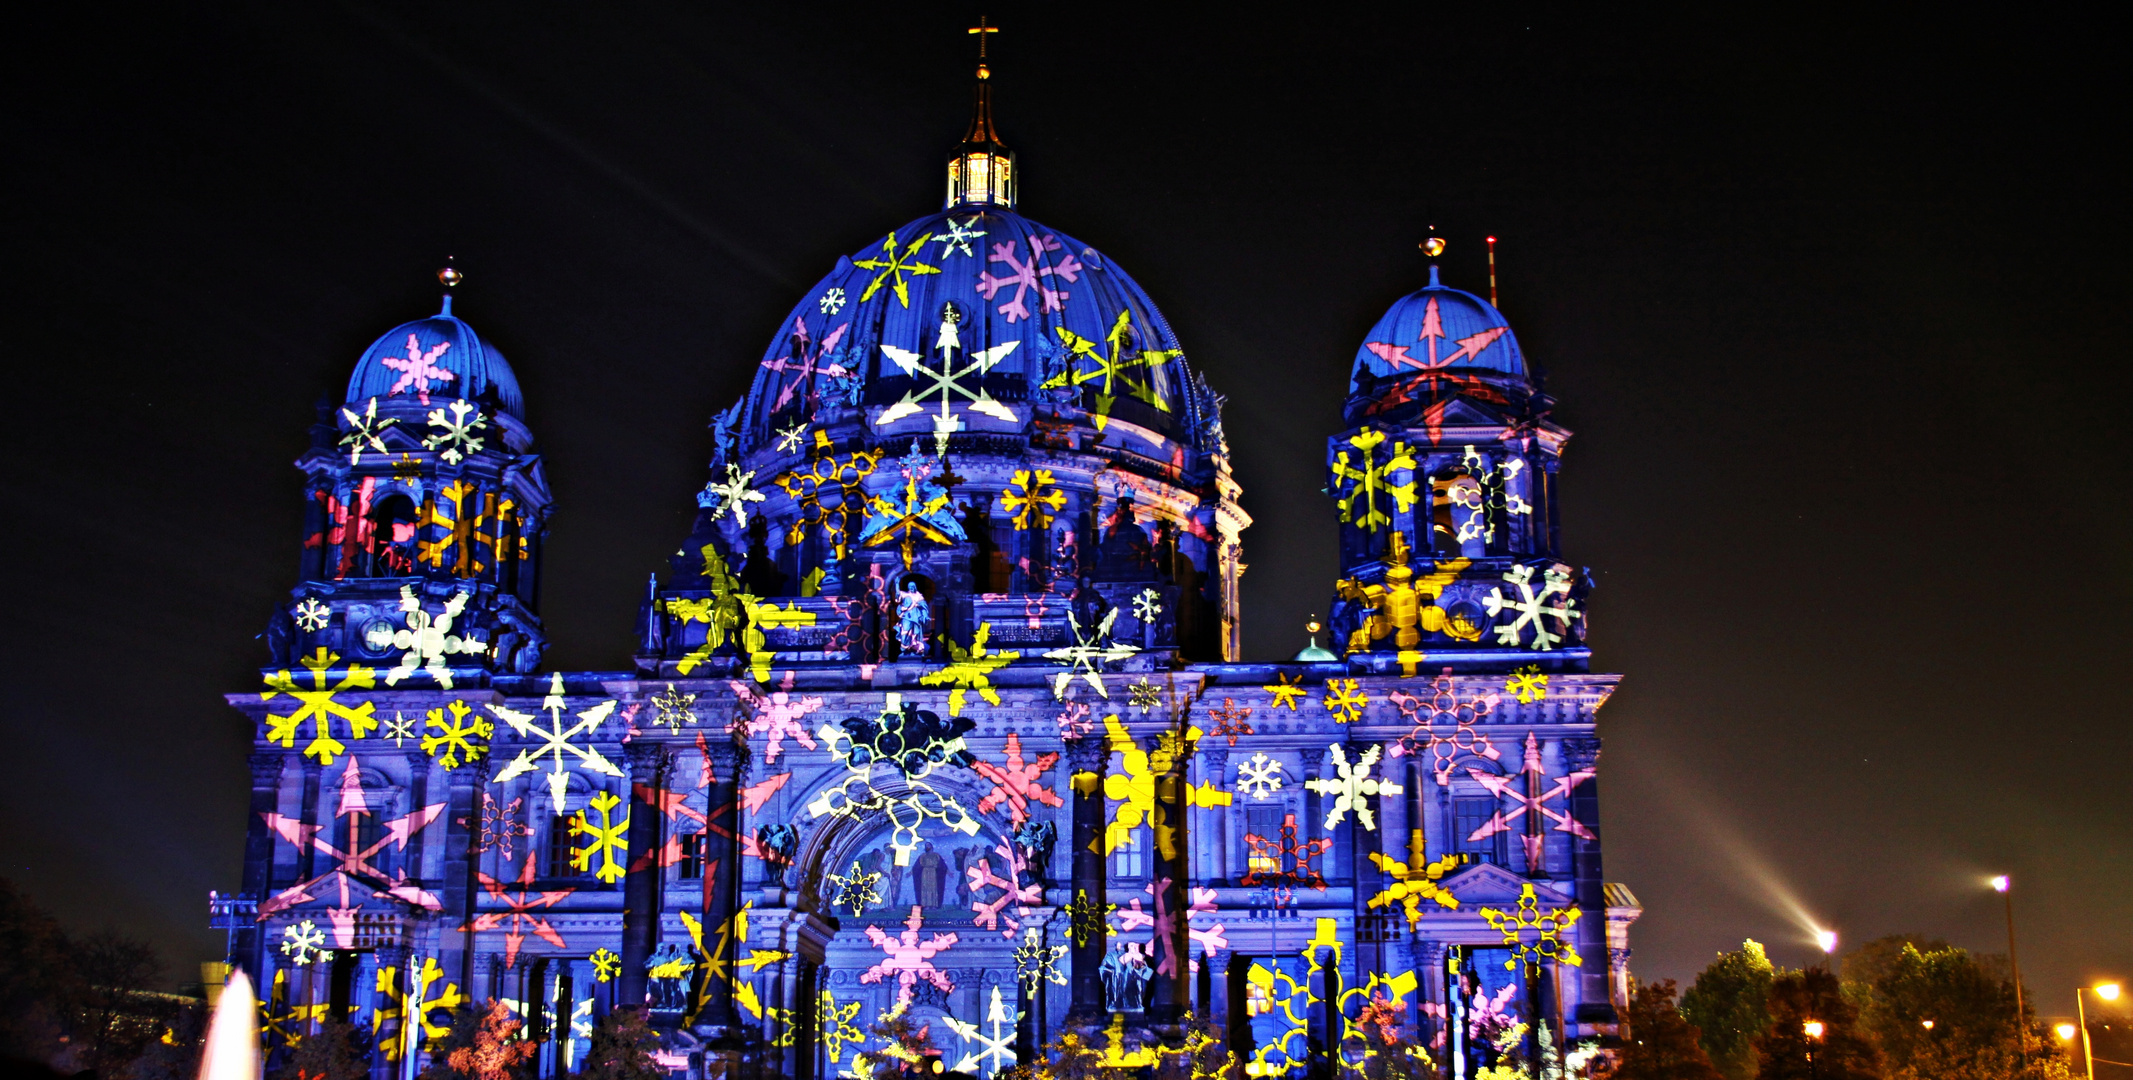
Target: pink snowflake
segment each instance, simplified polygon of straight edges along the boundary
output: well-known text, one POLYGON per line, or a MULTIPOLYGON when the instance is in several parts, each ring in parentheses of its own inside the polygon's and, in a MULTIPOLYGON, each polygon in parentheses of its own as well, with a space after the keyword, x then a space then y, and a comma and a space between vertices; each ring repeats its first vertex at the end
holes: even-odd
POLYGON ((955 987, 950 976, 933 965, 932 958, 957 943, 958 935, 952 932, 934 934, 930 940, 920 943, 919 938, 922 921, 921 907, 913 905, 905 923, 906 929, 895 939, 876 926, 865 927, 870 942, 885 953, 885 958, 860 975, 861 983, 877 983, 893 974, 898 982, 898 1003, 908 1003, 915 984, 922 979, 945 992, 952 992, 955 987))
POLYGON ((1191 928, 1190 921, 1191 916, 1203 914, 1212 917, 1218 910, 1215 890, 1211 888, 1190 888, 1191 903, 1187 911, 1189 937, 1200 945, 1204 955, 1211 957, 1217 952, 1229 948, 1224 924, 1217 922, 1207 929, 1191 928))
POLYGON ((1066 704, 1062 713, 1056 720, 1062 739, 1083 737, 1093 732, 1096 726, 1096 721, 1090 718, 1090 708, 1087 704, 1079 702, 1071 702, 1066 704))
POLYGON ((839 325, 810 350, 812 342, 805 322, 802 318, 797 323, 792 339, 798 359, 793 356, 781 357, 761 363, 761 368, 790 377, 790 382, 784 382, 774 403, 768 411, 775 413, 784 410, 803 386, 810 387, 810 396, 817 375, 841 378, 852 373, 836 363, 822 364, 822 358, 836 349, 850 323, 839 325))
POLYGON ((1012 284, 1015 288, 1014 296, 997 307, 1010 324, 1031 316, 1024 299, 1029 288, 1037 288, 1042 298, 1042 312, 1061 311, 1070 295, 1066 290, 1047 288, 1040 278, 1058 277, 1075 283, 1084 266, 1070 253, 1055 266, 1043 263, 1044 253, 1062 249, 1054 235, 1029 239, 1030 254, 1027 263, 1016 259, 1017 244, 1013 241, 993 244, 989 262, 1004 263, 1015 272, 1011 275, 996 277, 988 271, 981 273, 976 288, 989 301, 995 299, 998 292, 1012 284))
POLYGON ((1495 761, 1501 757, 1488 735, 1475 726, 1501 702, 1499 693, 1462 697, 1449 674, 1432 679, 1430 696, 1426 699, 1403 691, 1391 691, 1389 698, 1407 723, 1414 725, 1412 732, 1391 745, 1387 755, 1393 757, 1430 751, 1434 759, 1432 770, 1439 787, 1448 785, 1454 761, 1462 753, 1495 761), (1449 733, 1441 734, 1434 724, 1445 719, 1456 725, 1449 733))
POLYGON ((977 804, 980 813, 989 813, 1003 803, 1008 806, 1011 821, 1018 826, 1029 817, 1029 800, 1033 798, 1042 804, 1057 808, 1064 805, 1060 796, 1042 783, 1042 775, 1056 764, 1060 756, 1057 752, 1046 753, 1025 764, 1019 733, 1009 733, 1005 745, 1005 760, 1003 764, 980 761, 972 766, 973 771, 993 783, 992 790, 977 804))
MULTIPOLYGON (((1498 798, 1510 800, 1514 804, 1509 810, 1501 809, 1471 835, 1468 841, 1477 841, 1512 828, 1512 823, 1532 814, 1556 823, 1554 830, 1589 840, 1598 839, 1587 826, 1575 819, 1568 806, 1569 795, 1577 785, 1594 777, 1595 771, 1587 769, 1569 773, 1544 790, 1541 785, 1548 781, 1536 737, 1530 731, 1526 737, 1523 767, 1520 772, 1504 776, 1490 775, 1470 766, 1467 771, 1474 779, 1498 798), (1562 799, 1563 810, 1550 810, 1546 804, 1555 799, 1562 799)), ((1544 838, 1537 826, 1521 837, 1526 850, 1528 868, 1540 868, 1544 838)))
POLYGON ((417 336, 411 333, 408 337, 405 358, 385 357, 380 362, 385 366, 403 373, 388 392, 388 396, 395 396, 407 390, 411 385, 415 388, 419 402, 424 405, 429 404, 428 390, 433 379, 442 384, 456 379, 455 374, 437 367, 435 361, 450 348, 451 342, 441 342, 425 352, 421 348, 417 336))
POLYGON ((782 741, 788 734, 808 749, 817 749, 817 744, 801 722, 802 718, 822 708, 824 703, 821 697, 810 697, 794 700, 789 693, 794 684, 795 673, 788 671, 778 690, 768 695, 759 694, 745 681, 729 681, 729 686, 755 713, 742 723, 749 738, 767 733, 768 739, 765 755, 766 762, 775 762, 782 751, 782 741))
POLYGON ((972 898, 973 922, 988 929, 999 929, 1003 936, 1013 938, 1020 928, 1019 919, 1003 914, 1010 903, 1024 908, 1043 903, 1042 889, 1034 884, 1026 887, 1015 884, 1027 862, 1008 844, 1000 844, 994 848, 1005 859, 1008 878, 1002 878, 991 870, 989 857, 980 859, 973 865, 966 868, 972 898), (995 888, 1001 890, 1001 895, 989 902, 975 899, 980 889, 995 888))

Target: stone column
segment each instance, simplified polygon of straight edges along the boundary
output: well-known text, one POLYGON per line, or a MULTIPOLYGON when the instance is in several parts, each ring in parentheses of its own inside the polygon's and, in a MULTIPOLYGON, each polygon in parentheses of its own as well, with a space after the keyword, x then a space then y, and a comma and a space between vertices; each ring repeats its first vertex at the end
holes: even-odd
POLYGON ((477 874, 482 843, 484 799, 490 763, 485 759, 450 772, 446 851, 442 875, 445 908, 459 913, 459 959, 456 965, 447 964, 447 970, 457 967, 457 983, 471 999, 476 991, 473 983, 476 940, 472 925, 477 893, 477 874))
MULTIPOLYGON (((706 837, 703 904, 700 916, 707 946, 716 943, 739 909, 742 871, 739 838, 747 827, 737 800, 747 762, 747 748, 729 739, 706 740, 711 776, 706 795, 707 817, 712 821, 706 837)), ((695 1030, 722 1050, 737 1045, 741 1019, 733 1004, 734 987, 730 981, 727 986, 710 988, 703 1011, 696 1017, 695 1030)), ((720 968, 737 978, 738 939, 727 934, 720 968)), ((700 971, 697 978, 710 977, 700 971)))
POLYGON ((664 746, 641 739, 624 747, 632 784, 625 878, 621 970, 617 978, 616 1007, 643 1009, 649 989, 646 965, 656 943, 664 870, 656 856, 662 846, 662 818, 659 807, 671 760, 664 746))
POLYGON ((1070 977, 1071 1002, 1067 1016, 1068 1026, 1100 1027, 1107 1017, 1104 990, 1099 970, 1107 950, 1106 893, 1107 860, 1103 851, 1104 817, 1103 781, 1110 754, 1106 736, 1100 731, 1065 742, 1072 770, 1071 795, 1073 825, 1070 846, 1073 861, 1069 911, 1070 977))
MULTIPOLYGON (((1205 827, 1199 834, 1208 848, 1209 858, 1205 864, 1216 882, 1225 883, 1228 876, 1227 863, 1228 847, 1231 841, 1226 823, 1234 806, 1227 810, 1210 809, 1204 811, 1200 820, 1205 827)), ((1197 775, 1226 791, 1234 788, 1227 778, 1227 765, 1230 751, 1226 746, 1218 746, 1204 751, 1202 771, 1197 775)))
MULTIPOLYGON (((1372 912, 1367 902, 1384 888, 1383 872, 1370 856, 1382 853, 1384 835, 1391 816, 1387 810, 1392 798, 1380 795, 1373 806, 1377 828, 1364 829, 1358 819, 1349 826, 1349 876, 1352 887, 1352 912, 1357 930, 1353 945, 1355 986, 1366 987, 1370 976, 1385 971, 1385 943, 1393 917, 1390 908, 1372 912)), ((1378 744, 1350 741, 1346 751, 1351 762, 1372 751, 1378 744)), ((1390 772, 1382 758, 1377 773, 1383 777, 1390 772)))
MULTIPOLYGON (((1153 1023, 1177 1023, 1191 1008, 1190 940, 1186 919, 1192 864, 1187 788, 1190 755, 1182 752, 1172 755, 1169 769, 1155 778, 1155 798, 1150 831, 1154 841, 1155 873, 1150 876, 1162 889, 1155 899, 1156 907, 1170 916, 1171 924, 1166 933, 1160 923, 1154 930, 1164 938, 1151 944, 1161 944, 1173 970, 1168 976, 1158 975, 1145 1013, 1153 1023)), ((1163 736, 1152 736, 1149 742, 1158 743, 1163 736)))
MULTIPOLYGON (((411 752, 406 755, 409 779, 409 798, 406 813, 418 813, 428 805, 428 787, 431 759, 422 752, 411 752)), ((410 881, 419 885, 426 877, 424 862, 426 827, 413 831, 409 838, 403 861, 403 872, 410 881)))
MULTIPOLYGON (((1412 945, 1412 965, 1418 976, 1418 1006, 1415 1013, 1416 1040, 1426 1045, 1432 1043, 1436 1033, 1449 1015, 1450 1000, 1448 994, 1445 943, 1433 940, 1417 940, 1412 945), (1434 1004, 1438 1011, 1433 1016, 1421 1008, 1422 1004, 1434 1004)), ((1447 1037, 1447 1051, 1451 1045, 1447 1037)))
MULTIPOLYGON (((322 767, 316 760, 307 758, 303 763, 303 783, 299 815, 301 824, 308 827, 317 825, 321 782, 322 767)), ((307 845, 300 849, 297 870, 297 881, 310 880, 315 874, 314 858, 315 852, 313 846, 307 845)), ((329 842, 338 843, 340 839, 329 835, 329 842)))
MULTIPOLYGON (((1570 836, 1572 891, 1580 910, 1578 941, 1580 952, 1590 956, 1607 947, 1606 902, 1601 853, 1598 784, 1596 776, 1577 785, 1571 793, 1569 810, 1575 820, 1591 832, 1593 839, 1570 836)), ((1576 981, 1580 1015, 1565 1018, 1584 1023, 1607 1023, 1597 1007, 1586 1011, 1581 1005, 1609 1002, 1614 998, 1607 969, 1589 959, 1580 969, 1576 981)), ((1559 746, 1566 772, 1595 770, 1602 743, 1596 735, 1566 737, 1559 746)))
MULTIPOLYGON (((257 903, 266 899, 273 885, 274 835, 268 830, 266 815, 278 811, 281 780, 290 754, 283 752, 260 752, 250 755, 251 789, 241 894, 257 903)), ((249 923, 231 936, 229 961, 233 966, 245 969, 255 985, 255 992, 264 996, 268 991, 264 979, 261 936, 255 924, 249 923)))

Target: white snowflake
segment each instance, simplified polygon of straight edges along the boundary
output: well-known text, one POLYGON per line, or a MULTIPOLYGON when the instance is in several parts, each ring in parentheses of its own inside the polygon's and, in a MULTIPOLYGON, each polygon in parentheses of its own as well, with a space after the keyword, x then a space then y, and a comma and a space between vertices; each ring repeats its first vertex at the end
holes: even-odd
POLYGON ((742 527, 747 524, 747 503, 765 501, 763 493, 749 489, 755 471, 742 472, 736 465, 727 464, 727 480, 723 483, 710 481, 698 496, 700 506, 712 509, 714 518, 731 514, 742 527))
POLYGON ((1133 610, 1136 619, 1143 623, 1151 623, 1164 609, 1159 602, 1160 594, 1152 588, 1143 590, 1133 598, 1133 610))
POLYGON ((376 652, 391 648, 404 650, 397 665, 386 673, 386 683, 390 686, 420 670, 430 673, 443 689, 452 689, 452 676, 443 659, 453 654, 476 655, 486 651, 487 646, 471 633, 463 636, 450 634, 454 620, 461 615, 470 598, 467 592, 456 593, 446 603, 442 615, 432 616, 423 609, 422 602, 412 586, 402 586, 400 606, 407 625, 397 631, 382 625, 372 628, 365 641, 376 652))
POLYGON ((482 451, 485 440, 476 433, 486 426, 486 420, 474 405, 464 400, 455 400, 444 407, 431 410, 426 417, 429 426, 440 433, 424 437, 423 444, 425 448, 439 452, 439 458, 449 463, 457 464, 467 456, 482 451))
POLYGON ((299 923, 285 927, 283 940, 280 946, 280 952, 289 957, 292 964, 298 966, 307 965, 322 954, 326 938, 324 933, 312 920, 305 920, 299 923))
POLYGON ((1400 784, 1372 777, 1370 771, 1380 758, 1381 748, 1373 744, 1353 763, 1348 762, 1342 744, 1330 744, 1330 753, 1338 774, 1337 778, 1315 777, 1306 780, 1304 787, 1311 791, 1337 796, 1324 821, 1325 828, 1332 829, 1352 810, 1359 824, 1367 831, 1375 831, 1374 816, 1366 797, 1401 794, 1403 788, 1400 784))
POLYGON ((799 450, 801 443, 807 432, 806 424, 797 424, 791 427, 777 432, 776 441, 777 449, 784 452, 795 452, 799 450))
POLYGON ((566 795, 570 766, 565 762, 566 755, 575 758, 582 767, 614 778, 626 775, 589 743, 590 737, 618 705, 612 698, 577 713, 577 722, 566 728, 563 715, 566 708, 562 675, 552 672, 551 688, 540 709, 548 714, 546 731, 536 726, 532 715, 493 704, 484 706, 511 726, 520 737, 538 740, 541 746, 525 748, 491 780, 500 785, 522 774, 536 770, 542 757, 550 758, 549 784, 556 805, 561 806, 566 795), (570 741, 580 735, 589 740, 582 747, 570 741))
POLYGON ((1283 786, 1283 769, 1280 763, 1263 753, 1256 753, 1241 765, 1239 772, 1238 789, 1256 801, 1266 801, 1283 786))
POLYGON ((1019 346, 1019 340, 1005 342, 969 355, 968 363, 958 369, 954 358, 964 354, 959 336, 960 312, 952 306, 945 308, 936 341, 938 368, 928 367, 919 353, 884 344, 879 349, 916 383, 931 379, 931 384, 908 391, 902 400, 886 408, 875 423, 883 425, 923 411, 922 402, 938 394, 940 413, 934 420, 936 455, 944 455, 950 434, 964 426, 952 413, 955 396, 970 402, 969 408, 1011 423, 1018 422, 1014 410, 990 397, 981 384, 972 390, 959 380, 973 376, 980 378, 1019 346))
POLYGON ((379 737, 393 739, 396 747, 401 747, 406 739, 419 738, 414 728, 414 719, 405 718, 402 712, 396 710, 393 719, 384 722, 383 730, 379 737))
POLYGON ((831 287, 818 301, 819 309, 825 314, 834 314, 841 310, 846 301, 846 292, 840 287, 831 287))
POLYGON ((1041 294, 1041 310, 1047 312, 1062 311, 1070 295, 1066 290, 1049 288, 1039 279, 1046 278, 1062 278, 1068 282, 1076 282, 1083 266, 1072 254, 1067 255, 1055 266, 1044 263, 1045 252, 1060 251, 1061 245, 1053 235, 1028 238, 1030 253, 1027 263, 1016 259, 1017 244, 1013 241, 993 244, 989 262, 1005 263, 1014 273, 997 278, 988 271, 981 273, 975 288, 989 301, 996 299, 999 292, 1011 285, 1015 288, 1014 296, 996 308, 1011 324, 1031 316, 1025 301, 1025 293, 1033 287, 1041 294))
POLYGON ((344 406, 342 413, 350 429, 339 441, 338 445, 351 448, 350 465, 357 464, 363 448, 367 446, 377 452, 387 452, 387 448, 382 439, 382 432, 398 422, 393 418, 378 419, 376 410, 377 399, 373 397, 368 400, 365 412, 360 415, 344 406))
POLYGON ((331 609, 316 597, 307 597, 293 608, 292 614, 298 627, 305 632, 314 633, 324 629, 330 621, 331 609))
POLYGON ((972 240, 988 235, 985 230, 974 230, 970 228, 980 219, 979 215, 973 215, 965 221, 958 223, 952 218, 948 218, 948 231, 935 236, 944 246, 940 255, 943 258, 959 249, 962 255, 970 256, 975 255, 970 245, 972 240))
POLYGON ((951 1014, 944 1015, 943 1020, 964 1042, 977 1042, 978 1048, 968 1052, 951 1067, 949 1071, 974 1075, 989 1062, 991 1071, 997 1071, 1018 1061, 1013 1044, 1021 1014, 1019 1010, 1005 1005, 1001 989, 996 984, 991 990, 990 1002, 985 1021, 993 1028, 990 1036, 983 1033, 979 1024, 960 1020, 951 1014))
POLYGON ((1501 578, 1519 590, 1519 599, 1505 598, 1500 587, 1493 587, 1484 601, 1488 614, 1494 616, 1505 611, 1517 612, 1517 618, 1496 628, 1498 644, 1521 647, 1524 630, 1531 628, 1530 648, 1547 651, 1563 640, 1572 621, 1583 618, 1583 613, 1575 610, 1576 601, 1570 598, 1572 587, 1569 568, 1557 563, 1545 572, 1540 590, 1536 593, 1532 586, 1533 567, 1514 564, 1501 578), (1543 616, 1555 619, 1559 625, 1553 632, 1544 623, 1543 616), (1550 604, 1550 597, 1561 597, 1560 603, 1550 604))
POLYGON ((1099 624, 1085 634, 1072 612, 1067 612, 1067 620, 1076 640, 1074 645, 1045 652, 1045 657, 1066 665, 1066 669, 1056 674, 1054 682, 1055 697, 1064 701, 1067 685, 1078 672, 1102 697, 1109 698, 1101 677, 1102 664, 1122 660, 1139 651, 1137 647, 1103 642, 1109 635, 1118 613, 1115 608, 1107 612, 1099 624))

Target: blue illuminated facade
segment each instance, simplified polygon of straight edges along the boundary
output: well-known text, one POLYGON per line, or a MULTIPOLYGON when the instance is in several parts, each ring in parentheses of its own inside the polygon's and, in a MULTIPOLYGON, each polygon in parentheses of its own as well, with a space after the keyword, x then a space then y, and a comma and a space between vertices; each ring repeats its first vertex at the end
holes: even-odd
POLYGON ((1275 663, 1240 656, 1243 511, 1216 395, 1141 287, 1099 250, 1015 211, 1019 169, 993 132, 982 83, 979 116, 952 158, 948 206, 859 246, 803 295, 770 339, 748 394, 713 419, 716 449, 692 529, 647 587, 630 652, 612 671, 549 672, 537 598, 552 501, 512 368, 452 310, 393 329, 366 351, 302 459, 307 513, 298 584, 271 627, 264 686, 228 696, 256 725, 244 879, 213 911, 263 995, 270 1049, 343 1009, 374 1046, 374 1076, 411 1075, 459 1002, 499 999, 528 1019, 546 1076, 576 1063, 595 1019, 618 1006, 648 1007, 673 1067, 700 1075, 747 1060, 796 1078, 848 1071, 874 1018, 902 1003, 952 1067, 985 1075, 1071 1029, 1128 1060, 1183 1037, 1186 1014, 1213 1021, 1240 1060, 1303 1076, 1346 1048, 1374 1000, 1452 1077, 1518 1053, 1533 1061, 1613 1030, 1636 901, 1602 877, 1595 718, 1618 679, 1588 672, 1585 572, 1558 553, 1558 464, 1566 440, 1500 312, 1438 281, 1396 302, 1361 344, 1326 463, 1342 553, 1322 649, 1275 663))

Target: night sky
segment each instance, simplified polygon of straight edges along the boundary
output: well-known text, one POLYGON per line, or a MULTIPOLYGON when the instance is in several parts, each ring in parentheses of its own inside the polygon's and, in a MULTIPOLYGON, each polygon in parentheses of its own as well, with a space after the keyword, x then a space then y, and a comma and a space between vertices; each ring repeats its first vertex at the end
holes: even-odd
MULTIPOLYGON (((2133 557, 2128 540, 2126 95, 2123 36, 2061 14, 1775 10, 1761 23, 1715 15, 1316 8, 1307 22, 1203 18, 1081 5, 994 9, 999 127, 1024 169, 1022 210, 1097 247, 1140 280, 1220 392, 1247 509, 1247 657, 1286 657, 1332 590, 1335 529, 1321 466, 1355 350, 1372 321, 1427 274, 1415 242, 1438 227, 1446 283, 1486 294, 1482 237, 1500 237, 1502 306, 1574 432, 1563 481, 1566 555, 1593 570, 1594 669, 1627 675, 1601 722, 1606 871, 1647 905, 1634 939, 1639 977, 1683 978, 1750 935, 1791 965, 1810 960, 1809 917, 1855 941, 1906 930, 2004 951, 2002 912, 1983 878, 2014 874, 2023 969, 2040 1013, 2070 1013, 2077 980, 2133 976, 2133 690, 2126 680, 2133 557)), ((741 393, 779 318, 835 260, 939 205, 944 157, 968 120, 972 6, 883 4, 846 12, 458 3, 38 11, 12 26, 5 123, 5 597, 0 869, 77 927, 126 927, 165 947, 175 982, 222 945, 205 927, 207 890, 239 884, 250 732, 221 694, 256 689, 268 612, 295 582, 307 425, 373 337, 436 308, 435 269, 451 254, 469 277, 456 309, 513 361, 558 501, 542 601, 559 668, 625 669, 643 583, 686 532, 710 452, 707 417, 741 393)))

